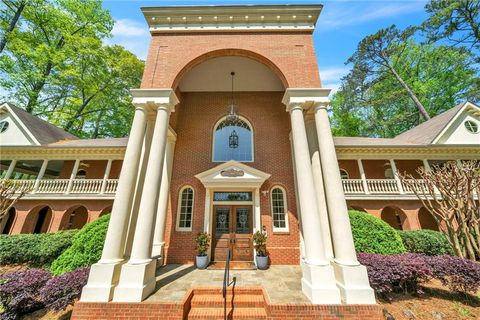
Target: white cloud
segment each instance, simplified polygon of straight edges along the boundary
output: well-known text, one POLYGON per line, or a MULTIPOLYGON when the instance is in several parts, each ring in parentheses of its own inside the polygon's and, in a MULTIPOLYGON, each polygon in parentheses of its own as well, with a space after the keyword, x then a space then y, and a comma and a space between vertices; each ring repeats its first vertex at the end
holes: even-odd
POLYGON ((401 15, 417 11, 423 11, 424 9, 425 1, 415 1, 390 3, 386 2, 374 2, 367 5, 365 2, 359 3, 337 3, 337 5, 331 5, 334 3, 329 3, 329 6, 325 6, 324 10, 321 15, 317 25, 320 30, 325 29, 333 29, 345 26, 349 26, 356 25, 367 22, 401 15))
POLYGON ((347 74, 348 74, 350 68, 346 67, 338 67, 334 66, 332 67, 320 68, 320 77, 323 83, 324 82, 333 82, 331 81, 339 82, 341 78, 347 74))
POLYGON ((115 23, 112 32, 113 37, 104 41, 110 45, 115 44, 120 45, 124 47, 128 50, 136 55, 140 59, 145 60, 147 55, 150 40, 150 36, 147 24, 137 21, 130 19, 119 19, 115 21, 115 23))

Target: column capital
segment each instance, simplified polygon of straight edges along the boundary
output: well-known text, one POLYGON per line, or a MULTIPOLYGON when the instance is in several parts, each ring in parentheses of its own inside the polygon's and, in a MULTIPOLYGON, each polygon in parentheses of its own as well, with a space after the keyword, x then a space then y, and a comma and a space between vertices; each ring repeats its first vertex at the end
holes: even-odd
POLYGON ((291 109, 290 105, 295 104, 302 104, 303 109, 310 111, 316 111, 317 107, 326 108, 330 101, 328 97, 332 89, 322 88, 287 88, 281 102, 287 106, 287 111, 290 111, 291 109))
POLYGON ((131 89, 130 91, 133 97, 132 104, 138 108, 142 108, 151 111, 156 111, 159 109, 166 109, 171 112, 175 112, 175 107, 179 102, 179 101, 173 89, 169 88, 164 88, 160 89, 131 89))

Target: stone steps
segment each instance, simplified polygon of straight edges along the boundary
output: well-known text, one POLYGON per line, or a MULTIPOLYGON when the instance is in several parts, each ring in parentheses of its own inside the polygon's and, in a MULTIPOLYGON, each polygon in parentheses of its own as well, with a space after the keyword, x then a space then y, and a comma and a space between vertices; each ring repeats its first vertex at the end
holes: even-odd
MULTIPOLYGON (((232 308, 227 308, 227 319, 267 319, 267 314, 264 308, 241 308, 235 307, 232 313, 232 308)), ((203 320, 224 320, 224 311, 222 306, 217 308, 192 308, 188 315, 188 319, 203 320)))

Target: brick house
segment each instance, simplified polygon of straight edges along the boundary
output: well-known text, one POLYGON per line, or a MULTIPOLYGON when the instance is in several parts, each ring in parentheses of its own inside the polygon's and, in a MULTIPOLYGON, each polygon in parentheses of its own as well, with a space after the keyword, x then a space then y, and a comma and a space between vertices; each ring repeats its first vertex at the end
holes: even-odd
POLYGON ((414 195, 394 174, 397 170, 412 173, 420 166, 427 167, 449 160, 480 159, 480 109, 467 101, 392 139, 349 137, 332 137, 327 112, 329 89, 323 88, 311 37, 321 10, 321 5, 282 5, 272 6, 157 7, 141 8, 152 35, 141 88, 132 90, 135 114, 129 138, 109 139, 79 139, 7 103, 0 107, 1 178, 19 180, 29 192, 0 223, 0 231, 6 234, 50 232, 80 227, 106 213, 112 214, 102 259, 92 267, 89 281, 82 294, 82 301, 140 302, 154 291, 156 264, 191 263, 195 260, 194 239, 199 230, 211 233, 213 242, 208 258, 213 262, 225 261, 227 251, 231 252, 233 261, 255 262, 251 235, 258 230, 267 231, 271 265, 302 265, 302 292, 315 304, 371 304, 375 302, 364 268, 356 259, 346 208, 364 211, 380 217, 397 229, 437 229, 435 222, 414 195))

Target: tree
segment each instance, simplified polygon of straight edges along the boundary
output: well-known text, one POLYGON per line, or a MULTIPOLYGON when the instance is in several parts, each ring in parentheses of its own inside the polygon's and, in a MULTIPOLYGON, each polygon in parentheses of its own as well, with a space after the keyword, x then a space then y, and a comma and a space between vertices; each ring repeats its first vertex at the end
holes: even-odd
POLYGON ((441 40, 446 41, 454 46, 463 46, 476 50, 480 50, 480 2, 477 0, 431 0, 426 6, 426 10, 429 15, 428 19, 420 26, 426 33, 429 41, 433 42, 441 40))
POLYGON ((456 255, 462 257, 467 257, 472 260, 480 260, 480 204, 476 195, 480 195, 480 162, 474 161, 465 161, 460 166, 455 162, 449 162, 442 166, 433 166, 431 171, 420 168, 416 170, 420 177, 418 180, 413 175, 397 173, 408 189, 412 190, 436 221, 452 246, 456 255))
MULTIPOLYGON (((346 77, 342 78, 342 86, 332 99, 333 114, 332 121, 334 135, 392 137, 421 123, 424 119, 413 102, 393 74, 389 72, 381 72, 371 73, 369 67, 357 63, 346 77)), ((397 72, 424 105, 428 113, 433 116, 445 111, 465 100, 478 101, 480 97, 478 71, 473 60, 473 55, 463 48, 454 48, 432 44, 417 44, 412 40, 408 40, 399 58, 392 56, 397 72)))
POLYGON ((347 63, 353 63, 354 67, 359 66, 371 74, 380 74, 388 72, 392 74, 414 103, 419 112, 426 121, 431 118, 423 105, 397 70, 397 64, 402 58, 402 53, 408 45, 408 40, 414 30, 409 30, 402 32, 393 25, 387 28, 379 30, 378 32, 363 39, 359 44, 356 51, 347 61, 347 63))
POLYGON ((16 1, 10 0, 3 0, 4 7, 0 11, 0 26, 4 31, 0 39, 0 54, 4 49, 9 35, 15 28, 26 5, 26 0, 20 0, 16 1))
POLYGON ((7 215, 9 211, 17 201, 25 195, 30 190, 25 189, 23 185, 13 180, 7 179, 2 179, 0 182, 0 221, 7 215))

